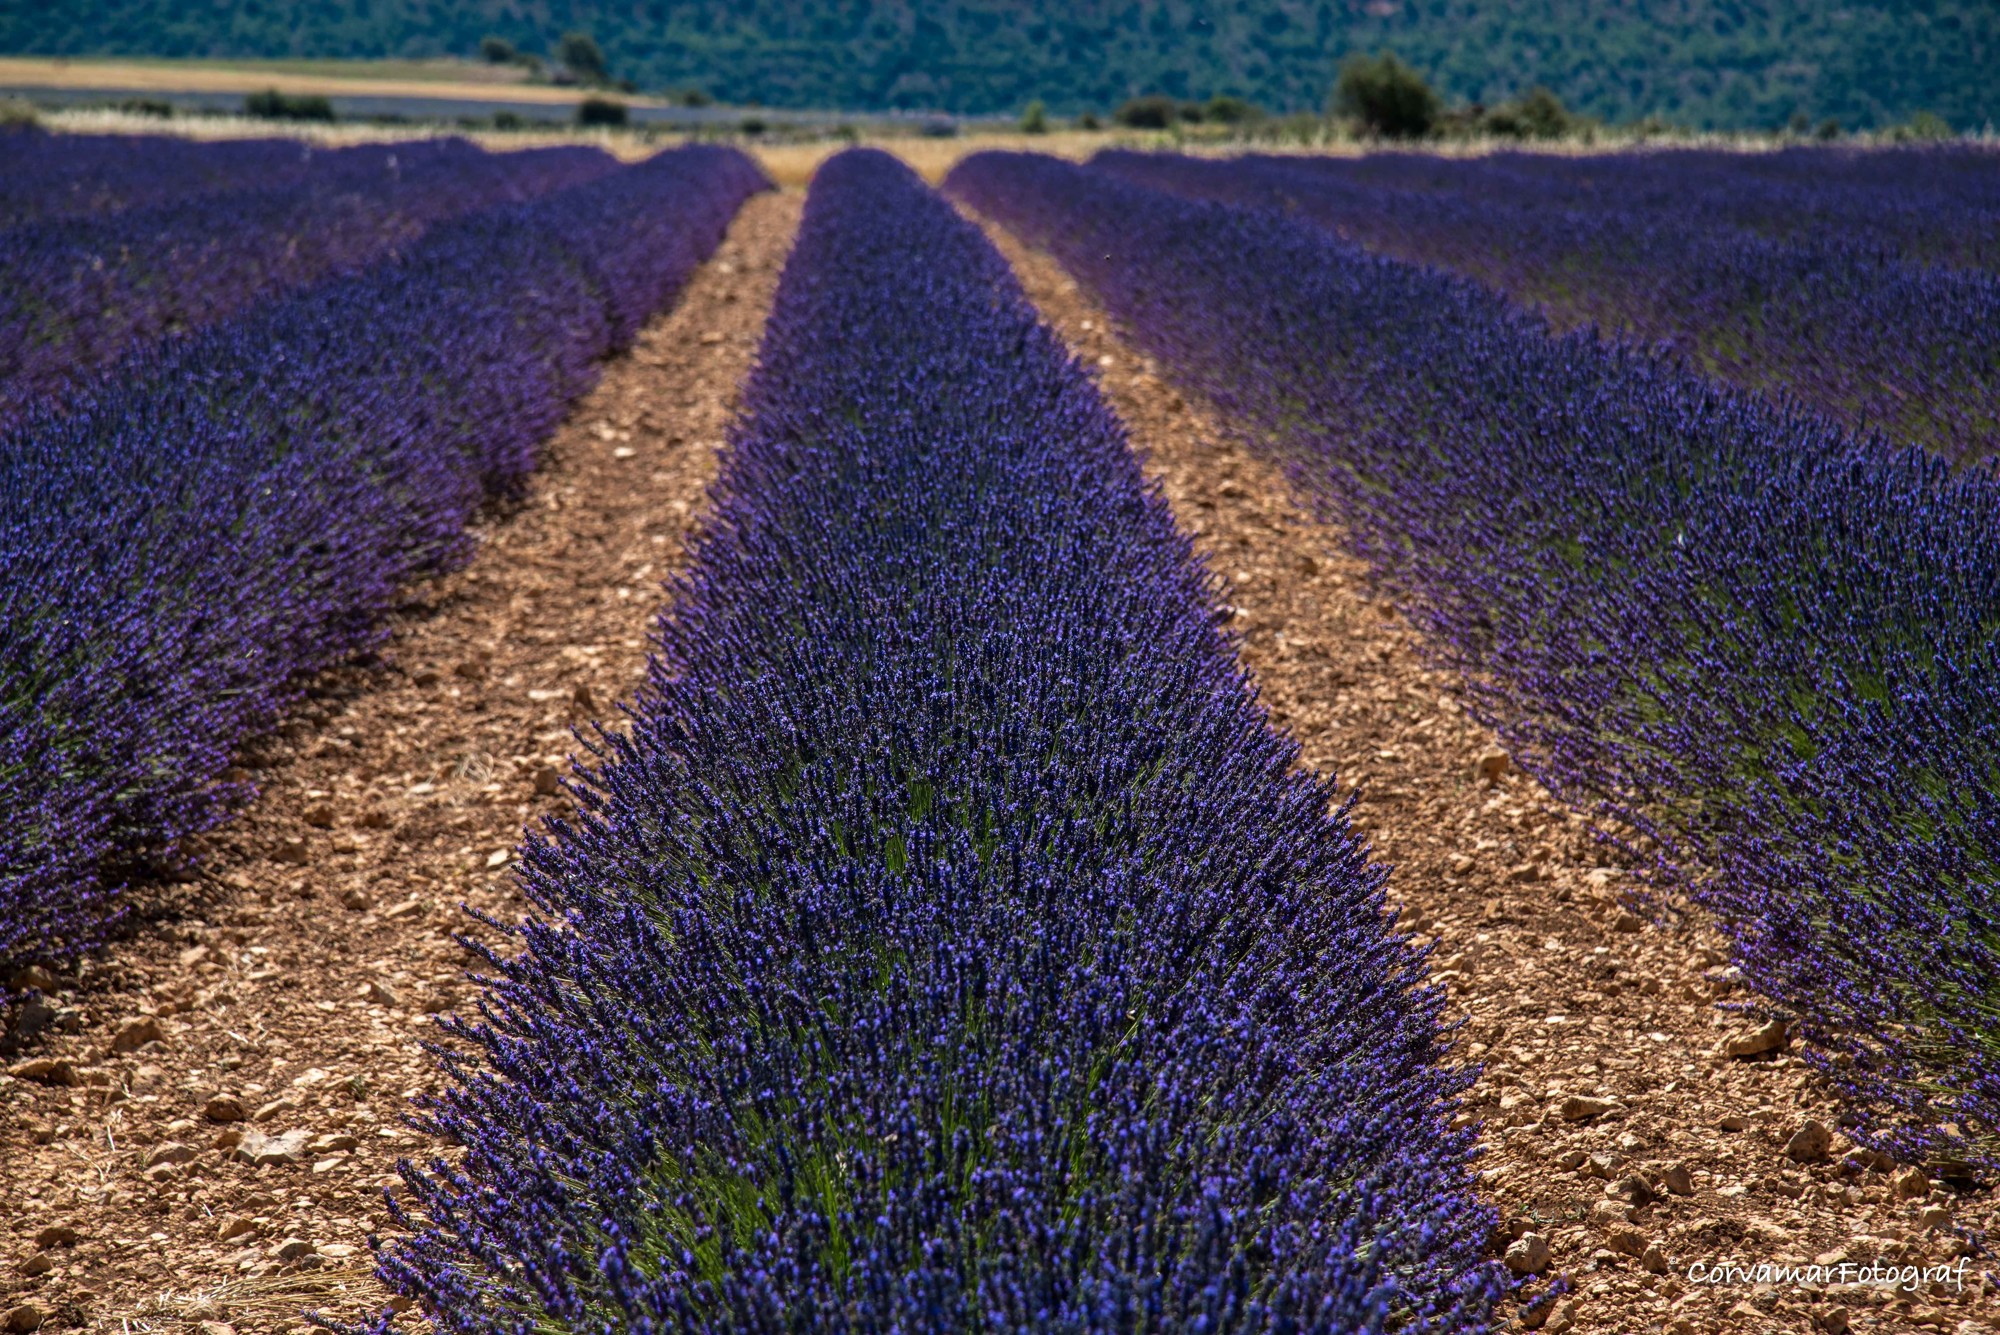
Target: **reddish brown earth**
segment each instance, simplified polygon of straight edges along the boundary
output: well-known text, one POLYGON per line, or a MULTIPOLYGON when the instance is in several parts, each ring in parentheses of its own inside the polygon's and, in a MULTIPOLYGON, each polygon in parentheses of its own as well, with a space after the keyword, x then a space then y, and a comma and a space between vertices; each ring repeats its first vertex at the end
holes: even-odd
MULTIPOLYGON (((1571 1296, 1529 1315, 1550 1332, 1946 1331, 1977 1335, 2000 1329, 2000 1287, 1991 1255, 1968 1259, 1961 1292, 1713 1286, 1689 1282, 1690 1266, 1816 1260, 1938 1265, 1967 1250, 1962 1232, 2000 1224, 1992 1193, 1965 1194, 1869 1163, 1836 1137, 1823 1157, 1791 1158, 1786 1148, 1808 1123, 1836 1126, 1840 1108, 1787 1044, 1754 1058, 1725 1056, 1722 1045, 1749 1032, 1718 1005, 1743 999, 1716 935, 1691 916, 1650 922, 1620 902, 1631 883, 1616 857, 1520 772, 1478 773, 1504 764, 1492 735, 1465 718, 1450 677, 1424 668, 1411 631, 1332 532, 1294 502, 1285 479, 1155 375, 1053 261, 989 227, 1047 319, 1090 364, 1181 519, 1230 590, 1243 654, 1275 722, 1301 740, 1305 761, 1362 793, 1355 817, 1388 863, 1404 926, 1436 946, 1433 966, 1464 1026, 1461 1056, 1485 1064, 1469 1108, 1484 1124, 1480 1181, 1507 1222, 1495 1250, 1527 1232, 1547 1241, 1547 1277, 1567 1276, 1571 1296)), ((1520 1262, 1539 1261, 1531 1241, 1514 1252, 1520 1262)))
POLYGON ((793 193, 752 199, 676 310, 654 321, 555 437, 523 506, 480 525, 478 556, 461 572, 415 592, 379 665, 330 674, 286 732, 256 751, 262 798, 209 842, 204 882, 176 898, 173 914, 52 987, 70 1026, 9 1059, 17 1075, 0 1077, 0 1329, 278 1331, 300 1327, 307 1306, 348 1318, 382 1306, 364 1237, 387 1222, 381 1196, 397 1157, 425 1152, 424 1139, 401 1125, 411 1097, 434 1085, 434 1065, 418 1044, 435 1033, 433 1014, 469 1000, 462 903, 512 918, 525 909, 508 867, 524 826, 563 809, 555 778, 576 748, 570 726, 614 712, 640 681, 649 622, 703 494, 798 216, 793 193))

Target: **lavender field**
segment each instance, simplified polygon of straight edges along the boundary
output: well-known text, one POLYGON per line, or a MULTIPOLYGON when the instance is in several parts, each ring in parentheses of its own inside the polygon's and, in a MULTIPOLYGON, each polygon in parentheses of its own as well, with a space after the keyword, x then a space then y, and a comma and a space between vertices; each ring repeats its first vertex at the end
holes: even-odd
POLYGON ((24 1252, 0 1311, 20 1331, 132 1318, 373 1331, 1093 1332, 1877 1329, 1957 1311, 1941 1277, 1859 1296, 1700 1306, 1691 1264, 1734 1247, 1830 1255, 1749 1208, 1761 1197, 1879 1220, 1844 1256, 1979 1265, 2000 1148, 2000 163, 1988 145, 1565 155, 968 153, 936 189, 885 151, 831 153, 800 192, 736 148, 689 143, 628 162, 587 146, 497 152, 448 138, 326 149, 277 138, 212 144, 0 131, 0 1134, 24 1252), (1460 726, 1482 746, 1407 790, 1329 768, 1313 737, 1341 709, 1355 754, 1400 764, 1414 734, 1460 726), (1405 635, 1413 666, 1255 610, 1286 586, 1405 635), (119 1216, 150 1217, 152 1251, 218 1278, 204 1297, 155 1296, 119 1216), (1508 1018, 1481 1011, 1495 977, 1570 969, 1508 1018), (1750 1117, 1704 1102, 1702 1069, 1763 1092, 1750 1117), (620 537, 612 517, 671 482, 680 497, 620 537), (1629 1056, 1598 1022, 1624 1004, 1651 1055, 1629 1056), (1512 933, 1571 915, 1611 944, 1512 933), (1523 842, 1451 834, 1501 807, 1523 842), (63 1183, 62 1154, 100 1163, 98 1185, 63 1183), (604 694, 603 654, 618 640, 633 667, 604 694))

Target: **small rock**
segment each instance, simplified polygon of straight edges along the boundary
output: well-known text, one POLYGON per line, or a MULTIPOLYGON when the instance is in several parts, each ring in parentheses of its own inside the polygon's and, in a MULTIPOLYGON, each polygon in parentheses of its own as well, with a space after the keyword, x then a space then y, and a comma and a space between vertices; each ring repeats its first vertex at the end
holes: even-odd
POLYGON ((1637 1230, 1627 1227, 1614 1227, 1607 1232, 1607 1244, 1613 1251, 1626 1256, 1635 1258, 1643 1256, 1649 1245, 1648 1239, 1637 1230))
POLYGON ((300 1129, 273 1136, 254 1130, 247 1130, 234 1150, 235 1157, 254 1166, 297 1163, 301 1161, 310 1138, 310 1132, 300 1129))
POLYGON ((1574 1171, 1583 1167, 1589 1157, 1581 1150, 1572 1149, 1561 1152, 1556 1159, 1558 1166, 1565 1170, 1574 1171))
POLYGON ((1640 917, 1628 911, 1622 911, 1614 918, 1611 925, 1614 931, 1622 933, 1636 933, 1642 930, 1644 923, 1640 917))
POLYGON ((309 847, 304 839, 296 836, 286 836, 281 838, 271 853, 272 860, 282 864, 297 866, 308 866, 312 861, 309 847))
POLYGON ((73 1245, 80 1239, 77 1230, 67 1225, 48 1225, 37 1232, 35 1241, 38 1250, 48 1250, 55 1247, 73 1245))
POLYGON ((232 1126, 218 1133, 212 1143, 212 1148, 225 1151, 232 1150, 240 1144, 244 1136, 244 1130, 238 1127, 232 1126))
POLYGON ((335 813, 332 807, 324 803, 309 806, 303 813, 303 819, 307 825, 319 829, 332 829, 335 823, 335 813))
POLYGON ((72 1064, 66 1060, 49 1058, 36 1058, 8 1067, 8 1074, 17 1079, 53 1086, 72 1087, 80 1082, 72 1064))
POLYGON ((1511 762, 1508 753, 1499 749, 1491 749, 1481 753, 1475 757, 1472 767, 1474 777, 1490 783, 1496 781, 1508 772, 1511 762))
POLYGON ((475 681, 483 679, 487 674, 487 667, 485 663, 475 660, 465 660, 454 665, 453 670, 454 674, 463 679, 475 681))
POLYGON ((365 911, 370 907, 371 901, 365 893, 357 888, 350 887, 342 891, 339 897, 342 906, 352 911, 365 911))
POLYGON ((1921 1229, 1933 1232, 1949 1229, 1952 1222, 1951 1212, 1945 1206, 1931 1206, 1921 1211, 1918 1222, 1921 1229))
POLYGON ((23 1276, 32 1278, 47 1273, 54 1268, 54 1263, 45 1253, 37 1252, 27 1257, 17 1268, 23 1276))
POLYGON ((699 338, 700 344, 704 346, 712 346, 721 344, 724 340, 724 335, 718 331, 708 331, 702 333, 699 338))
POLYGON ((227 1323, 216 1321, 202 1321, 198 1327, 198 1335, 236 1335, 235 1327, 227 1323))
POLYGON ((1618 1198, 1627 1201, 1637 1208, 1653 1203, 1659 1196, 1648 1183, 1640 1176, 1633 1174, 1619 1179, 1610 1186, 1609 1191, 1618 1198))
POLYGON ((293 1100, 283 1098, 268 1101, 258 1107, 252 1115, 252 1120, 259 1122, 269 1121, 284 1112, 294 1110, 297 1105, 293 1100))
POLYGON ((295 1236, 286 1238, 271 1248, 269 1254, 276 1259, 283 1262, 296 1262, 316 1253, 313 1245, 306 1240, 295 1236))
POLYGON ((130 1053, 150 1043, 163 1041, 164 1036, 156 1016, 140 1016, 127 1019, 119 1025, 112 1039, 112 1050, 117 1053, 130 1053))
POLYGON ((1669 1272, 1669 1264, 1664 1254, 1657 1244, 1647 1246, 1640 1258, 1641 1267, 1651 1274, 1664 1275, 1669 1272))
POLYGON ((329 1153, 350 1151, 356 1149, 359 1143, 356 1137, 349 1133, 322 1133, 310 1142, 309 1149, 315 1153, 329 1153))
POLYGON ((1613 1227, 1630 1222, 1633 1213, 1632 1208, 1614 1199, 1605 1198, 1592 1202, 1591 1213, 1592 1219, 1602 1226, 1613 1227))
POLYGON ((1739 1132, 1747 1128, 1749 1124, 1749 1118, 1743 1114, 1729 1113, 1719 1117, 1716 1124, 1721 1130, 1729 1132, 1739 1132))
POLYGON ((48 1319, 48 1311, 37 1302, 30 1300, 19 1303, 8 1310, 5 1317, 5 1329, 10 1332, 25 1333, 39 1331, 48 1319))
POLYGON ((1613 1110, 1617 1105, 1609 1100, 1573 1094, 1564 1098, 1558 1109, 1560 1117, 1566 1122, 1586 1122, 1613 1110))
POLYGON ((534 791, 540 796, 555 796, 561 791, 558 772, 552 767, 544 766, 536 769, 533 780, 534 791))
POLYGON ((29 965, 16 970, 10 975, 8 981, 10 988, 19 991, 37 990, 45 992, 52 990, 55 985, 54 974, 48 969, 39 965, 29 965))
POLYGON ((440 679, 440 675, 436 670, 427 668, 419 668, 411 674, 411 679, 414 684, 420 687, 435 686, 440 679))
POLYGON ((1832 1133, 1824 1124, 1815 1119, 1808 1119, 1789 1140, 1785 1147, 1786 1156, 1797 1162, 1806 1163, 1823 1161, 1828 1157, 1832 1140, 1832 1133))
POLYGON ((224 1218, 217 1230, 218 1241, 228 1241, 259 1233, 262 1228, 252 1218, 238 1215, 224 1218))
POLYGON ((208 1099, 203 1108, 203 1115, 210 1121, 221 1123, 242 1122, 246 1117, 246 1111, 240 1099, 231 1095, 218 1095, 208 1099))
POLYGON ((1734 1035, 1725 1040, 1723 1047, 1725 1055, 1732 1057, 1751 1057, 1777 1051, 1785 1047, 1787 1040, 1787 1027, 1783 1021, 1774 1019, 1749 1032, 1734 1035))
POLYGON ((212 952, 208 946, 199 944, 179 951, 178 958, 179 964, 184 968, 194 968, 210 958, 212 952))
POLYGON ((371 1003, 393 1008, 401 1006, 401 999, 398 993, 386 983, 379 981, 371 981, 364 987, 364 995, 371 1003))
POLYGON ((572 693, 572 701, 579 708, 588 712, 595 712, 597 707, 592 693, 587 684, 578 683, 572 693))
POLYGON ((421 913, 424 906, 421 900, 413 898, 388 908, 384 913, 384 917, 393 920, 400 919, 421 913))
POLYGON ((389 828, 392 822, 388 813, 380 809, 371 809, 363 812, 355 818, 354 823, 356 827, 365 829, 378 830, 389 828))
POLYGON ((488 854, 485 865, 489 869, 497 869, 505 866, 512 855, 507 849, 495 850, 488 854))
POLYGON ((1547 1269, 1551 1261, 1551 1255, 1547 1239, 1540 1234, 1529 1232, 1515 1240, 1506 1250, 1503 1260, 1509 1270, 1522 1275, 1539 1275, 1547 1269))
POLYGON ((1929 1175, 1920 1167, 1913 1166, 1892 1179, 1892 1186, 1895 1196, 1899 1199, 1916 1199, 1928 1194, 1930 1187, 1929 1175))
POLYGON ((325 1258, 338 1261, 350 1259, 357 1254, 358 1249, 353 1244, 339 1243, 328 1243, 320 1245, 317 1249, 318 1254, 325 1258))
POLYGON ((198 1157, 196 1150, 182 1142, 169 1141, 155 1147, 145 1155, 144 1166, 150 1168, 161 1165, 177 1164, 190 1162, 198 1157))
POLYGON ((1694 1188, 1691 1173, 1684 1164, 1675 1164, 1665 1170, 1659 1177, 1659 1183, 1667 1191, 1679 1196, 1688 1196, 1693 1194, 1694 1188))
POLYGON ((1848 1309, 1844 1306, 1834 1306, 1815 1311, 1812 1318, 1815 1328, 1829 1335, 1844 1335, 1849 1328, 1851 1317, 1848 1309))
POLYGON ((1626 1162, 1624 1156, 1610 1151, 1600 1151, 1590 1156, 1585 1171, 1586 1175, 1610 1182, 1626 1162))

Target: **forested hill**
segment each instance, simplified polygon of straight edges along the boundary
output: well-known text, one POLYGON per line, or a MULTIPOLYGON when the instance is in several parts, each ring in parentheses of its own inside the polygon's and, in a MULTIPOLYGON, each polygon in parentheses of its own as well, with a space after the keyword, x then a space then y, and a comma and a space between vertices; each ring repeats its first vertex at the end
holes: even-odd
POLYGON ((972 113, 1011 111, 1038 97, 1059 113, 1107 109, 1131 94, 1242 95, 1276 110, 1319 107, 1342 54, 1391 47, 1456 99, 1495 102, 1541 81, 1579 109, 1617 121, 1657 113, 1687 125, 1726 127, 1775 126, 1797 111, 1860 128, 1899 120, 1927 108, 1964 130, 2000 116, 2000 5, 1993 0, 1340 0, 1069 0, 1045 5, 992 0, 61 0, 0 0, 0 50, 10 54, 359 57, 471 54, 489 33, 543 52, 567 29, 590 31, 605 48, 613 73, 653 89, 697 85, 726 100, 792 107, 917 108, 972 113))

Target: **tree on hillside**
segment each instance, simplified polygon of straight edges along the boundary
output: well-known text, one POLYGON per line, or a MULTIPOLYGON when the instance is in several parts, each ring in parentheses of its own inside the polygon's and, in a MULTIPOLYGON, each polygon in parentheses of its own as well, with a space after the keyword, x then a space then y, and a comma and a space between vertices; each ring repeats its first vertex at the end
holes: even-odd
POLYGON ((593 37, 584 32, 570 32, 563 35, 556 52, 557 61, 581 83, 599 85, 608 82, 608 71, 603 51, 593 37))
POLYGON ((517 53, 512 43, 501 37, 489 35, 481 40, 479 49, 482 59, 491 64, 508 64, 516 59, 517 53))
POLYGON ((1350 56, 1342 65, 1334 96, 1335 111, 1359 120, 1370 132, 1389 138, 1420 138, 1432 131, 1442 110, 1441 99, 1420 74, 1386 50, 1376 57, 1350 56))

